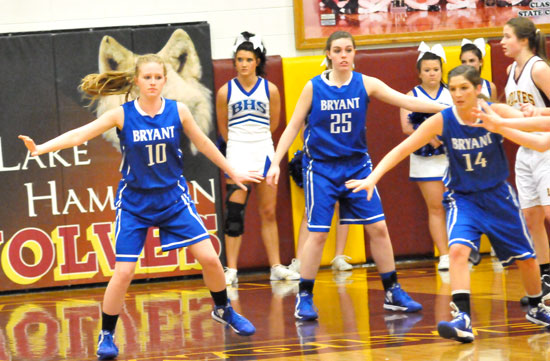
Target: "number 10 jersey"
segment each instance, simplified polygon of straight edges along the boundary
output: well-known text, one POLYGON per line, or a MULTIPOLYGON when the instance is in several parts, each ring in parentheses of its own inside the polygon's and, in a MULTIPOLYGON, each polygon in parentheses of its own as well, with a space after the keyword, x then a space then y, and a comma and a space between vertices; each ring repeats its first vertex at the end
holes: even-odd
POLYGON ((117 131, 120 141, 120 147, 123 159, 120 170, 122 174, 122 180, 129 188, 148 190, 161 189, 174 186, 182 179, 183 165, 183 159, 180 145, 182 130, 182 124, 178 112, 176 101, 163 98, 163 105, 157 114, 153 118, 143 111, 136 100, 123 104, 124 114, 124 124, 122 130, 117 131))

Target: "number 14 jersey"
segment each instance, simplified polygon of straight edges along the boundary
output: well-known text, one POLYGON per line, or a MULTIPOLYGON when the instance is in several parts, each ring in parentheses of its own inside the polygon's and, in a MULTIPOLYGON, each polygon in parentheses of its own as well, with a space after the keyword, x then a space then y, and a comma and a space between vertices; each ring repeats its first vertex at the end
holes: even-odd
POLYGON ((449 166, 443 180, 446 187, 452 190, 464 193, 476 192, 492 188, 506 180, 509 174, 508 163, 502 145, 503 136, 490 132, 483 128, 470 127, 463 122, 456 111, 456 106, 442 110, 443 120, 443 129, 441 139, 445 145, 445 149, 449 162, 449 166))
POLYGON ((306 127, 304 133, 304 150, 310 159, 332 161, 341 158, 362 157, 367 153, 366 132, 366 113, 368 108, 369 98, 364 86, 362 73, 352 72, 349 80, 339 88, 328 79, 329 70, 311 79, 313 90, 311 108, 306 121, 306 127))

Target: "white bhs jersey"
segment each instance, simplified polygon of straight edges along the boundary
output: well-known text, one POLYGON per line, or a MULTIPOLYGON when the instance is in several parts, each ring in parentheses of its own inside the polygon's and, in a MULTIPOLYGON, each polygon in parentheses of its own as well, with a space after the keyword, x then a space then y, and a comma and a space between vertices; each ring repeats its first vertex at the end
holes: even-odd
POLYGON ((227 100, 228 108, 228 141, 259 141, 271 138, 270 123, 270 110, 269 105, 270 97, 268 85, 268 81, 258 76, 258 81, 248 93, 236 78, 233 79, 228 82, 228 96, 227 100))
POLYGON ((508 105, 518 109, 522 103, 530 103, 537 107, 548 107, 550 103, 547 97, 536 86, 532 78, 532 69, 535 63, 543 60, 537 56, 533 56, 528 60, 516 81, 515 72, 517 66, 517 62, 513 63, 510 69, 507 82, 505 87, 506 99, 508 105))
POLYGON ((412 91, 414 96, 421 99, 435 101, 441 104, 451 106, 453 105, 452 97, 449 90, 441 84, 438 92, 434 98, 433 98, 423 89, 421 85, 419 85, 412 89, 412 91))

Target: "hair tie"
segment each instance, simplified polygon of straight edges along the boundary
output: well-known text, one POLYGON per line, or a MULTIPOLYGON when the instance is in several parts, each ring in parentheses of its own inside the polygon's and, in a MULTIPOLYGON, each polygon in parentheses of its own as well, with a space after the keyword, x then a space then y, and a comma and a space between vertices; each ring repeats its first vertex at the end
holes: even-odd
POLYGON ((436 55, 440 57, 443 61, 444 62, 446 62, 446 58, 444 49, 441 44, 437 44, 435 45, 431 48, 423 41, 422 41, 418 49, 420 53, 417 59, 417 61, 421 59, 424 55, 426 53, 431 53, 436 55))
POLYGON ((465 38, 462 40, 461 47, 462 47, 467 44, 473 44, 475 47, 479 49, 482 55, 482 57, 484 57, 486 53, 486 44, 484 39, 482 38, 478 38, 473 41, 473 42, 470 40, 465 38))
POLYGON ((260 53, 264 51, 264 47, 262 43, 261 36, 259 35, 255 35, 246 40, 245 36, 243 34, 239 34, 235 42, 235 44, 233 48, 233 52, 235 53, 240 45, 245 42, 251 42, 253 46, 254 50, 259 49, 260 53))

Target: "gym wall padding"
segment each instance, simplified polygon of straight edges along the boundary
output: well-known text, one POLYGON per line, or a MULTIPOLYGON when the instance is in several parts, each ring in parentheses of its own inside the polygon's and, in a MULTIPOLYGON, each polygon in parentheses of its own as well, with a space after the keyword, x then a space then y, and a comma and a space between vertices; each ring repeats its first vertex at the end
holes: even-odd
MULTIPOLYGON (((321 65, 324 56, 310 56, 306 57, 287 58, 283 59, 283 70, 285 85, 285 101, 287 109, 287 122, 290 120, 298 99, 304 86, 310 79, 319 74, 326 68, 321 65)), ((349 230, 348 239, 344 253, 352 258, 351 263, 363 263, 366 259, 362 226, 352 225, 349 230)), ((291 180, 291 188, 292 208, 295 240, 298 241, 298 233, 304 212, 305 203, 303 190, 291 180)), ((329 265, 334 256, 335 246, 335 235, 336 217, 334 217, 331 229, 322 255, 321 265, 329 265)), ((302 149, 303 145, 302 134, 297 137, 287 153, 291 159, 297 150, 302 149)), ((286 174, 281 171, 281 179, 286 174)))
MULTIPOLYGON (((256 192, 252 191, 245 213, 245 229, 238 261, 239 268, 259 268, 269 266, 267 256, 262 241, 260 219, 258 212, 257 197, 256 192)), ((282 264, 288 264, 294 256, 294 242, 290 199, 289 180, 288 176, 284 176, 279 180, 276 210, 280 244, 279 243, 281 260, 282 264)), ((285 88, 283 80, 282 61, 281 56, 268 56, 266 63, 266 78, 278 87, 281 98, 281 111, 279 125, 273 136, 275 146, 286 126, 285 95, 285 88)), ((216 93, 223 84, 237 75, 234 68, 232 59, 213 60, 214 76, 214 88, 216 93)), ((288 175, 288 164, 285 158, 281 163, 281 174, 288 175)), ((222 196, 223 204, 225 204, 225 177, 222 177, 222 196)), ((220 218, 220 228, 223 229, 223 220, 220 218)))

